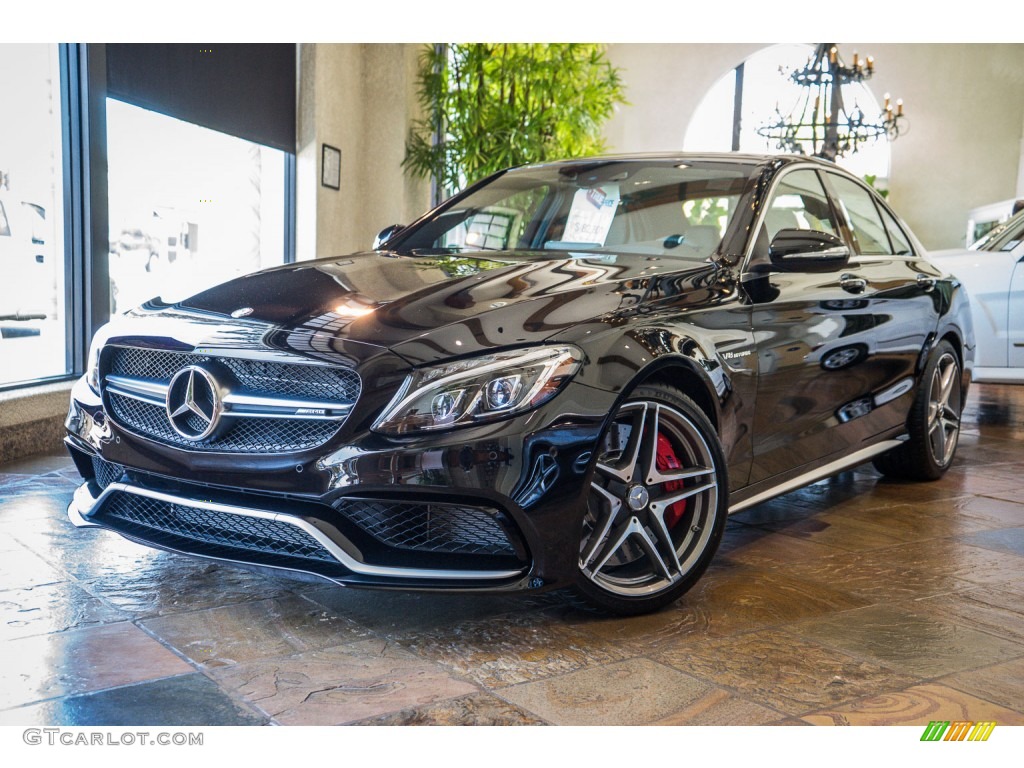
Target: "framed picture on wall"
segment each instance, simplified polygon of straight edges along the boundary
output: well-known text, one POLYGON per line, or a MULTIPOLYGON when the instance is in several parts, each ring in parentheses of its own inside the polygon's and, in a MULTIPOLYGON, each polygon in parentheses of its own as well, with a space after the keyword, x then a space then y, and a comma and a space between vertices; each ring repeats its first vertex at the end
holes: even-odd
POLYGON ((337 148, 323 143, 322 148, 322 185, 336 190, 340 190, 341 151, 337 148))

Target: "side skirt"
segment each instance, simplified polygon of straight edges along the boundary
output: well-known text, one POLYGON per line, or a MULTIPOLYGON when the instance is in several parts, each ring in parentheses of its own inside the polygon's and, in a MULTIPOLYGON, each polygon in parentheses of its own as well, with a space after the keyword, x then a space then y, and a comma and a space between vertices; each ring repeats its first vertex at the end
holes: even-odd
POLYGON ((873 445, 790 479, 753 495, 730 506, 729 514, 733 514, 770 499, 800 488, 846 469, 862 463, 901 444, 901 440, 891 439, 873 445))

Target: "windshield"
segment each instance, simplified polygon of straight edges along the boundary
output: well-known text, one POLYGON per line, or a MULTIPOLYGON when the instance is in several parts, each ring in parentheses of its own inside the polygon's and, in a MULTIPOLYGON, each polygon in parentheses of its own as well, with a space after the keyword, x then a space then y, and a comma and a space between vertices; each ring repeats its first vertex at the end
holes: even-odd
POLYGON ((1024 237, 1024 211, 1022 211, 1003 224, 998 226, 987 235, 971 246, 971 250, 1002 251, 1009 251, 1014 249, 1024 237))
POLYGON ((757 167, 723 162, 686 163, 663 161, 592 161, 569 165, 528 168, 510 171, 484 186, 453 199, 428 221, 397 236, 387 248, 418 255, 470 251, 503 251, 507 250, 628 253, 705 260, 716 252, 757 167))

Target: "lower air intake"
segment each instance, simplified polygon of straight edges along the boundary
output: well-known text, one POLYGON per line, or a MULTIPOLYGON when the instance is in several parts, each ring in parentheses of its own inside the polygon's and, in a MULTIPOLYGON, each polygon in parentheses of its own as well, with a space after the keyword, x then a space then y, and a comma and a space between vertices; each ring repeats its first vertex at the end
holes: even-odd
POLYGON ((117 491, 95 516, 99 522, 126 535, 168 548, 193 554, 274 565, 294 565, 296 561, 314 561, 337 564, 337 560, 321 543, 297 526, 277 520, 193 507, 117 491))
POLYGON ((393 548, 423 552, 462 554, 515 555, 515 549, 506 532, 497 519, 495 511, 482 508, 440 503, 396 503, 380 501, 344 500, 335 506, 341 514, 382 543, 393 548))

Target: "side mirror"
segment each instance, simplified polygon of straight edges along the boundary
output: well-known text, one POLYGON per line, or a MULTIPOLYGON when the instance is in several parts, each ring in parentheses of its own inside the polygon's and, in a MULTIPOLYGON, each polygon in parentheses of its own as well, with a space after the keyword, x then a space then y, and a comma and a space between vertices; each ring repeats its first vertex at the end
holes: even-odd
POLYGON ((373 245, 373 250, 380 250, 392 237, 405 228, 405 225, 397 224, 393 224, 381 230, 375 238, 373 245))
POLYGON ((769 245, 769 256, 773 266, 781 271, 803 271, 808 272, 829 271, 840 268, 846 264, 850 257, 850 249, 837 237, 823 231, 794 229, 782 229, 775 236, 769 245))

